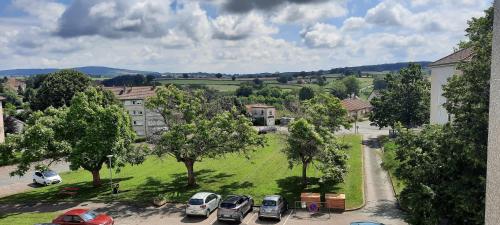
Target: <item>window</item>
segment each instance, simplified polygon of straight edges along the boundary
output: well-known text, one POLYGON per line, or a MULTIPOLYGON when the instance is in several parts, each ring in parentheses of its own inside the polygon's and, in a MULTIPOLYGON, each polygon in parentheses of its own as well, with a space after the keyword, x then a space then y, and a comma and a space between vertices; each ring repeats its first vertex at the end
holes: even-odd
POLYGON ((264 115, 264 110, 261 110, 261 115, 264 115))
POLYGON ((269 115, 272 116, 273 115, 272 111, 269 111, 269 115))
POLYGON ((203 204, 203 200, 201 199, 190 199, 188 204, 191 205, 201 205, 203 204))

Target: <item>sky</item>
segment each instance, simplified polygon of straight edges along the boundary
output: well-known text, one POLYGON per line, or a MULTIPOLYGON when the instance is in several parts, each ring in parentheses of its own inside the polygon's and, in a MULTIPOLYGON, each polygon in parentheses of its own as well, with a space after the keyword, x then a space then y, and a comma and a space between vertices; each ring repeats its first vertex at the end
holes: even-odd
POLYGON ((104 66, 161 72, 207 72, 240 73, 306 71, 351 66, 412 61, 433 61, 452 53, 461 39, 466 41, 465 30, 470 19, 484 15, 484 10, 492 5, 491 0, 175 0, 0 0, 0 70, 19 68, 69 68, 83 66, 104 66))

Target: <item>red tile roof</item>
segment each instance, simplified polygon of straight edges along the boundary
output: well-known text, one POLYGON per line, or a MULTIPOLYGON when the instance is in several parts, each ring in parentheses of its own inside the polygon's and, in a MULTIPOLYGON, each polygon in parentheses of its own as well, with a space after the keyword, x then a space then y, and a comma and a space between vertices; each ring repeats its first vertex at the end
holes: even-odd
POLYGON ((373 106, 368 102, 366 102, 358 98, 348 98, 350 99, 345 99, 341 101, 342 104, 346 110, 350 112, 353 111, 358 111, 363 109, 372 108, 373 106))
POLYGON ((436 61, 430 64, 429 67, 434 67, 443 65, 454 64, 458 63, 465 60, 466 61, 471 59, 473 55, 473 49, 471 48, 465 48, 467 49, 462 49, 454 53, 436 61))
POLYGON ((156 95, 155 94, 155 87, 151 86, 137 86, 135 87, 104 87, 105 90, 109 90, 114 93, 116 97, 120 100, 144 99, 148 97, 156 95))

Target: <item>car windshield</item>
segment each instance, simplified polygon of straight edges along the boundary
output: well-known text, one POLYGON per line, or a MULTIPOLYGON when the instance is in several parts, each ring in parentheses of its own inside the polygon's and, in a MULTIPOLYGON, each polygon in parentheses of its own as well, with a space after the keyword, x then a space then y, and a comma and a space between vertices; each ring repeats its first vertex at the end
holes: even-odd
POLYGON ((203 199, 190 199, 189 201, 189 205, 202 205, 203 203, 203 199))
POLYGON ((232 203, 226 203, 228 202, 224 203, 225 202, 221 203, 220 207, 223 208, 232 209, 230 208, 235 208, 236 206, 236 204, 232 203))
POLYGON ((97 216, 95 212, 91 211, 87 211, 87 212, 79 216, 85 221, 85 222, 93 220, 97 216))
POLYGON ((45 171, 43 172, 42 173, 44 177, 50 177, 55 176, 58 174, 53 171, 45 171))
POLYGON ((264 200, 262 204, 264 206, 276 206, 276 201, 272 200, 264 200))

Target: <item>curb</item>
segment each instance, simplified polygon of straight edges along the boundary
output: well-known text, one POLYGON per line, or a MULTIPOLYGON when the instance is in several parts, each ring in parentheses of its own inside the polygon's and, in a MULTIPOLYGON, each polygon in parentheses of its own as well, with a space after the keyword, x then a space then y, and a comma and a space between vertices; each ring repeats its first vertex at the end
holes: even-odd
MULTIPOLYGON (((365 149, 365 147, 362 142, 361 145, 362 144, 361 154, 362 166, 362 186, 363 198, 363 202, 360 206, 353 208, 349 208, 345 209, 345 212, 357 211, 365 207, 366 205, 366 195, 365 188, 366 190, 365 173, 365 158, 364 160, 365 153, 364 155, 365 149)), ((364 137, 362 134, 361 137, 363 143, 364 137)))

